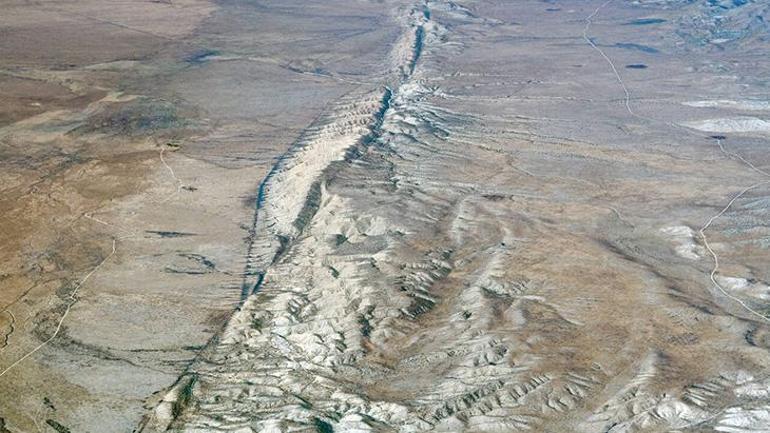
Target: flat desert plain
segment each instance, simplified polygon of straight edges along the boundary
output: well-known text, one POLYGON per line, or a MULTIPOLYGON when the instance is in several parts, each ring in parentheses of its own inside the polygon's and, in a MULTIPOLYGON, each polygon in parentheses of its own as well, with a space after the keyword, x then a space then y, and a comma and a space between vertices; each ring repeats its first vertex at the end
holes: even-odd
POLYGON ((310 432, 327 433, 508 432, 512 433, 770 432, 770 4, 764 0, 329 0, 325 1, 263 0, 6 0, 0 3, 0 433, 310 432))

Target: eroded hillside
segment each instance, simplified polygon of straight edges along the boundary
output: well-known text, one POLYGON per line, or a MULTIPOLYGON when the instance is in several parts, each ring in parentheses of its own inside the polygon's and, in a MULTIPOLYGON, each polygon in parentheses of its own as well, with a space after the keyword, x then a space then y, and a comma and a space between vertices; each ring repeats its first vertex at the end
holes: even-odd
MULTIPOLYGON (((39 146, 10 152, 4 163, 52 174, 50 188, 80 185, 79 208, 49 192, 45 203, 68 203, 58 214, 83 225, 50 252, 52 264, 12 247, 0 251, 27 264, 13 278, 69 276, 63 291, 53 279, 36 297, 5 309, 6 351, 0 353, 0 387, 21 399, 0 404, 0 417, 11 432, 61 426, 76 431, 307 432, 759 432, 770 426, 770 290, 768 226, 770 103, 767 98, 768 37, 764 2, 623 1, 522 1, 512 2, 401 0, 380 2, 219 2, 185 35, 164 43, 145 59, 119 64, 154 80, 152 85, 118 75, 99 89, 57 102, 75 112, 64 121, 57 106, 33 116, 20 109, 8 114, 7 139, 39 146), (138 150, 118 160, 126 178, 92 175, 107 163, 127 136, 138 150), (49 152, 61 142, 89 142, 92 153, 49 152), (81 251, 81 259, 64 262, 60 251, 81 251), (29 379, 53 385, 26 389, 29 379)), ((46 213, 15 211, 28 217, 30 232, 46 213)), ((3 285, 19 291, 25 286, 7 277, 3 285)), ((83 65, 76 73, 116 69, 83 65)), ((32 237, 17 228, 18 246, 32 237)), ((47 92, 62 91, 48 78, 47 92)))

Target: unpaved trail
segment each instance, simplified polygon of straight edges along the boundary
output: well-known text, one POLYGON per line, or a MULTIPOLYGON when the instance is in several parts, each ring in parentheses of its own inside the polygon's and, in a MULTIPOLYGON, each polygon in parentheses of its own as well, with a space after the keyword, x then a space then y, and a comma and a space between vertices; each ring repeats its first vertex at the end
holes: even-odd
POLYGON ((176 187, 174 192, 165 198, 162 202, 168 201, 181 191, 183 184, 181 180, 176 175, 172 167, 168 164, 164 158, 164 154, 166 147, 164 146, 160 149, 159 156, 161 162, 168 171, 171 176, 176 187))
MULTIPOLYGON (((116 254, 118 241, 126 240, 137 236, 137 233, 115 225, 93 216, 90 212, 86 212, 82 216, 90 220, 107 227, 115 229, 117 233, 113 235, 112 239, 111 250, 99 263, 78 282, 72 292, 67 296, 68 300, 64 312, 59 319, 56 328, 51 336, 20 357, 0 372, 0 377, 3 376, 28 358, 46 346, 58 336, 66 319, 72 308, 78 301, 77 293, 81 288, 89 279, 93 275, 112 257, 116 254), (120 232, 125 232, 121 236, 120 232)), ((164 202, 170 199, 180 191, 182 185, 181 180, 177 178, 173 170, 166 162, 163 155, 165 147, 160 150, 159 157, 161 162, 168 171, 174 180, 177 186, 176 190, 170 195, 163 200, 164 202)), ((10 336, 15 330, 15 326, 16 318, 10 310, 11 304, 2 311, 11 317, 10 331, 4 336, 4 344, 0 349, 7 347, 10 336)))
MULTIPOLYGON (((88 271, 107 254, 105 232, 118 252, 65 301, 74 305, 53 342, 30 358, 63 380, 32 395, 24 394, 24 382, 12 389, 26 397, 21 415, 10 418, 10 431, 65 426, 72 431, 213 432, 400 432, 417 433, 541 431, 590 433, 710 430, 757 431, 763 426, 770 329, 761 301, 750 297, 767 291, 768 228, 761 222, 768 205, 761 193, 769 184, 761 138, 709 142, 682 122, 716 108, 686 106, 696 92, 711 101, 762 96, 761 60, 730 62, 702 33, 734 25, 734 10, 712 26, 697 26, 707 2, 580 0, 497 2, 399 0, 332 2, 225 2, 182 51, 164 50, 181 67, 156 85, 170 104, 190 115, 191 139, 177 148, 175 132, 146 137, 141 165, 152 170, 152 190, 126 199, 80 207, 72 217, 101 236, 87 239, 105 251, 80 268, 88 271)), ((96 125, 158 125, 173 117, 172 106, 140 105, 141 96, 115 117, 97 118, 96 125)), ((16 327, 3 354, 19 355, 29 309, 16 303, 16 327)), ((762 43, 741 40, 731 56, 767 51, 762 43)), ((38 365, 30 362, 4 376, 2 386, 38 365)), ((89 171, 76 178, 89 193, 89 171)))
POLYGON ((114 255, 116 251, 117 239, 113 239, 110 253, 106 256, 87 274, 81 279, 72 291, 67 297, 69 300, 66 305, 65 311, 59 319, 56 327, 52 335, 41 343, 18 359, 0 372, 0 378, 7 373, 22 362, 46 346, 57 337, 66 319, 72 308, 78 302, 77 293, 79 290, 88 280, 96 272, 114 255))
MULTIPOLYGON (((754 184, 742 190, 733 196, 729 202, 716 214, 708 219, 706 223, 700 228, 698 232, 706 249, 713 260, 713 267, 709 275, 711 281, 714 287, 720 291, 723 295, 739 304, 741 307, 752 315, 764 321, 770 322, 770 317, 766 316, 747 305, 744 301, 728 292, 717 280, 716 277, 719 271, 719 257, 712 248, 705 233, 713 223, 727 212, 734 204, 739 199, 749 192, 762 186, 770 184, 770 180, 766 180, 754 184)), ((740 155, 730 152, 725 149, 721 138, 716 139, 721 152, 732 159, 737 159, 751 169, 766 177, 770 177, 770 173, 758 168, 753 164, 746 160, 740 155)))
MULTIPOLYGON (((392 87, 380 127, 373 129, 371 146, 357 145, 346 159, 317 165, 305 162, 329 148, 326 139, 345 129, 346 110, 361 109, 353 102, 338 103, 324 121, 331 126, 309 128, 307 141, 266 182, 252 256, 259 290, 250 290, 220 337, 165 397, 144 425, 145 431, 642 431, 717 422, 725 406, 739 399, 712 395, 728 394, 738 377, 735 369, 697 368, 704 354, 723 359, 733 355, 713 350, 708 334, 719 321, 698 306, 703 281, 681 278, 681 269, 690 269, 673 259, 662 241, 649 235, 651 225, 666 221, 666 212, 653 213, 649 201, 681 211, 689 196, 674 185, 673 178, 694 189, 703 180, 693 175, 702 162, 666 155, 660 147, 637 149, 631 133, 616 145, 618 125, 611 125, 613 134, 591 133, 589 139, 573 139, 569 116, 542 115, 541 106, 531 110, 537 115, 521 117, 526 105, 504 105, 515 97, 490 97, 489 93, 509 91, 504 74, 485 74, 490 63, 473 64, 482 57, 478 41, 490 27, 506 25, 451 2, 418 3, 423 17, 412 21, 424 41, 414 68, 402 49, 390 57, 401 60, 403 82, 392 87), (610 206, 595 203, 597 189, 618 200, 610 206), (442 74, 454 62, 475 73, 442 74), (614 145, 601 146, 592 134, 614 145)), ((623 91, 625 110, 635 118, 630 91, 611 58, 589 37, 594 18, 613 3, 605 1, 590 14, 582 27, 585 41, 607 61, 623 91)), ((723 337, 748 351, 739 332, 723 337)), ((574 115, 599 130, 591 115, 574 115)), ((505 31, 484 40, 506 40, 505 31)), ((618 106, 603 114, 615 117, 618 106)), ((718 318, 725 321, 735 320, 726 313, 718 318)), ((494 49, 485 53, 500 61, 494 49)))
MULTIPOLYGON (((708 220, 698 231, 704 246, 713 260, 714 264, 709 277, 714 286, 725 296, 739 304, 742 308, 754 316, 766 321, 770 321, 770 317, 764 315, 753 309, 742 300, 729 293, 725 289, 716 279, 719 269, 719 259, 709 243, 705 232, 714 222, 728 211, 736 201, 749 192, 764 185, 769 184, 770 180, 752 184, 733 196, 726 206, 708 220)), ((638 115, 631 109, 631 94, 613 61, 603 50, 596 45, 590 37, 589 32, 594 19, 598 16, 601 11, 615 0, 608 0, 601 4, 589 15, 585 19, 585 25, 582 36, 589 45, 600 54, 610 67, 624 94, 624 104, 627 112, 637 118, 665 125, 683 130, 681 126, 638 115)), ((753 164, 738 154, 727 152, 722 143, 722 139, 717 137, 717 143, 721 152, 729 158, 738 160, 752 170, 766 177, 770 177, 770 173, 758 168, 753 164)))
POLYGON ((584 19, 585 25, 582 35, 583 39, 597 52, 598 52, 610 67, 618 83, 622 88, 624 95, 624 104, 628 113, 634 117, 642 118, 633 111, 631 107, 631 94, 613 61, 603 50, 596 45, 589 35, 590 29, 594 19, 599 15, 600 11, 612 3, 615 0, 608 0, 601 4, 589 15, 584 19))

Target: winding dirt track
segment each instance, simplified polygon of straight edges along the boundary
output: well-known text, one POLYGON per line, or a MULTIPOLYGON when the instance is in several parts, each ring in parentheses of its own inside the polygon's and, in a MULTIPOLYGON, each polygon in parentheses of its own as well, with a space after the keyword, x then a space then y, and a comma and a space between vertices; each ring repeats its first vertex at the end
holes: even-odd
POLYGON ((57 325, 53 334, 47 339, 18 359, 0 372, 0 378, 25 360, 47 345, 57 337, 62 327, 65 320, 72 308, 78 302, 77 293, 82 286, 87 282, 89 278, 101 268, 103 264, 115 254, 116 250, 117 239, 113 239, 110 253, 106 256, 87 274, 81 279, 70 294, 68 295, 69 301, 64 312, 58 321, 57 325))
MULTIPOLYGON (((128 239, 136 236, 136 233, 115 225, 93 216, 89 213, 84 213, 82 216, 104 226, 116 229, 117 233, 112 238, 111 250, 109 254, 102 259, 99 263, 78 282, 72 291, 67 297, 69 300, 66 305, 64 312, 58 320, 56 328, 51 336, 20 357, 0 372, 0 378, 30 357, 49 344, 57 337, 61 330, 64 323, 72 308, 78 301, 77 293, 86 282, 112 257, 116 254, 118 241, 128 239), (126 232, 126 234, 120 235, 121 231, 126 232)), ((172 168, 168 165, 163 156, 165 147, 160 149, 159 159, 169 172, 173 179, 176 185, 175 191, 164 199, 164 202, 170 199, 180 191, 183 183, 177 177, 172 168)), ((12 319, 10 330, 4 337, 4 344, 0 349, 7 347, 9 338, 14 331, 15 317, 8 307, 2 311, 8 313, 12 319)))
MULTIPOLYGON (((770 183, 770 179, 752 185, 735 194, 725 207, 709 219, 698 231, 704 246, 713 260, 713 267, 709 274, 710 279, 715 288, 719 290, 723 295, 739 304, 745 310, 755 317, 765 321, 770 321, 770 317, 764 315, 747 305, 744 301, 729 293, 716 279, 719 269, 719 259, 716 253, 712 248, 705 233, 712 224, 729 210, 735 202, 749 192, 770 183)), ((639 115, 631 109, 631 94, 628 88, 611 58, 593 42, 589 35, 590 27, 594 19, 599 15, 600 11, 615 0, 608 0, 596 8, 590 15, 585 18, 586 23, 582 35, 585 41, 595 50, 599 53, 608 64, 621 87, 624 94, 624 105, 629 114, 641 119, 671 126, 676 126, 667 122, 663 122, 639 115)), ((727 152, 722 143, 722 139, 717 137, 717 143, 722 153, 732 159, 736 159, 754 171, 766 177, 770 177, 770 173, 758 168, 738 154, 727 152)))

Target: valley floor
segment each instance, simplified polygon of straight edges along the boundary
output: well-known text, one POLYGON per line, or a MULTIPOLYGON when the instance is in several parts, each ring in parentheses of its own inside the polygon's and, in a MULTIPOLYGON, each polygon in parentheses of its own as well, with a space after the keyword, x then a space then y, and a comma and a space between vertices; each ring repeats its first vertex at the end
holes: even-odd
POLYGON ((0 396, 0 431, 460 432, 753 432, 770 430, 770 225, 769 104, 765 76, 770 67, 762 1, 720 4, 682 1, 516 1, 254 2, 154 2, 143 13, 102 7, 97 3, 12 5, 13 35, 30 34, 42 39, 37 46, 22 46, 21 37, 0 42, 2 98, 12 103, 0 115, 3 228, 0 246, 0 396), (94 32, 104 46, 78 32, 60 33, 72 21, 94 32), (165 24, 173 18, 181 23, 172 33, 165 24))

